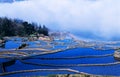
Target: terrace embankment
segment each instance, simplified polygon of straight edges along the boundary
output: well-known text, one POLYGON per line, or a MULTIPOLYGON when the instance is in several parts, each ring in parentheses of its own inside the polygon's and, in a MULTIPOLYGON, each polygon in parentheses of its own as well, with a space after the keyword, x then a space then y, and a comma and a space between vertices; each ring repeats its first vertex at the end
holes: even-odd
MULTIPOLYGON (((10 51, 6 51, 6 52, 5 51, 0 53, 0 57, 2 57, 3 58, 4 57, 4 58, 8 58, 8 57, 10 58, 11 57, 15 59, 25 59, 25 58, 29 58, 35 56, 43 55, 43 54, 52 54, 53 53, 61 52, 61 51, 70 50, 70 49, 79 48, 80 46, 79 45, 74 45, 74 46, 67 46, 66 48, 60 48, 61 49, 49 50, 49 49, 44 49, 44 48, 25 48, 24 47, 20 49, 17 49, 17 50, 10 50, 10 51), (39 52, 39 51, 42 51, 42 52, 39 52), (9 56, 12 55, 12 56, 9 56), (27 51, 28 51, 28 52, 27 51), (9 54, 9 55, 8 55, 9 54), (14 55, 14 56, 13 55, 14 55), (13 56, 13 57, 12 56, 13 56)), ((103 56, 109 56, 113 54, 108 54, 103 56)), ((102 57, 97 55, 97 57, 102 57)), ((96 57, 96 56, 93 56, 93 57, 96 57)), ((88 55, 87 57, 89 57, 88 55)), ((90 56, 90 57, 92 57, 90 56)), ((26 46, 26 45, 25 45, 26 46)))
POLYGON ((73 67, 77 66, 75 67, 86 66, 110 66, 120 64, 120 62, 116 62, 108 63, 94 64, 61 64, 63 65, 55 64, 41 64, 37 63, 29 62, 22 60, 19 61, 25 64, 33 65, 38 66, 46 66, 59 67, 73 67))

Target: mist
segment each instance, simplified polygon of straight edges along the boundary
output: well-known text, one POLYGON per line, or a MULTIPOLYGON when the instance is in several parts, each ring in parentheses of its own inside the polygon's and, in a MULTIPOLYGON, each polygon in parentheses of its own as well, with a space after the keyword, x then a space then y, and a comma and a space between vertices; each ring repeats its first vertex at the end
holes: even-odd
POLYGON ((120 6, 120 0, 29 0, 25 1, 10 3, 1 3, 0 6, 0 17, 18 18, 24 20, 31 22, 36 22, 39 24, 44 24, 52 30, 59 31, 68 31, 77 35, 81 37, 86 38, 105 40, 120 40, 120 9, 119 4, 120 6))

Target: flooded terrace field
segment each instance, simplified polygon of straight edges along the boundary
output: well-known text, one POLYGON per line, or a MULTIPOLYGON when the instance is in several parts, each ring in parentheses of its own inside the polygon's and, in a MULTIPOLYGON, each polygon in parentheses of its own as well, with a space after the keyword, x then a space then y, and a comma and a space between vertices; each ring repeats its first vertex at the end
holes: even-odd
MULTIPOLYGON (((105 75, 120 76, 120 62, 114 58, 113 53, 114 55, 114 47, 112 46, 109 47, 107 43, 101 46, 101 44, 97 46, 96 43, 91 42, 93 43, 75 42, 76 41, 65 39, 67 40, 56 40, 49 42, 39 40, 37 41, 29 41, 23 42, 19 39, 15 41, 14 40, 10 40, 6 42, 5 47, 0 49, 0 64, 1 62, 0 76, 9 77, 29 76, 36 75, 41 75, 58 74, 81 74, 81 73, 97 75, 105 75), (19 49, 17 48, 23 44, 24 43, 28 44, 25 48, 21 49, 19 49)), ((118 43, 117 42, 117 47, 119 47, 118 43)), ((114 44, 112 43, 113 44, 108 44, 110 45, 114 44)))

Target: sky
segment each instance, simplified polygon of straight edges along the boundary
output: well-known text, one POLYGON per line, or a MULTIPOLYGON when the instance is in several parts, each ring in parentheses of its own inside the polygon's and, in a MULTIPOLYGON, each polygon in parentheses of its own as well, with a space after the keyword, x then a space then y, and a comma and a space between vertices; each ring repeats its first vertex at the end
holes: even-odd
POLYGON ((28 21, 32 22, 36 22, 42 24, 44 24, 52 30, 61 31, 69 31, 82 37, 88 38, 103 39, 109 40, 114 39, 120 39, 120 0, 28 0, 26 1, 17 2, 11 3, 1 3, 0 6, 0 17, 4 17, 4 16, 12 18, 17 18, 28 21))

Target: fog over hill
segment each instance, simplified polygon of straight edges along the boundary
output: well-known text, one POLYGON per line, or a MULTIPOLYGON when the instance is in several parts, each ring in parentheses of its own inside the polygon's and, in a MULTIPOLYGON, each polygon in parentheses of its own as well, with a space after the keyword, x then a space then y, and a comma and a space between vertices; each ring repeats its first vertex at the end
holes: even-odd
POLYGON ((6 16, 12 18, 18 18, 32 22, 33 21, 39 23, 44 24, 48 27, 53 29, 57 31, 60 30, 65 31, 63 30, 69 31, 79 36, 81 36, 85 38, 96 39, 104 40, 102 39, 109 40, 120 40, 120 9, 119 4, 120 6, 120 0, 26 0, 28 1, 24 0, 26 1, 22 1, 10 3, 0 4, 0 8, 1 12, 0 13, 0 17, 2 17, 6 16))

